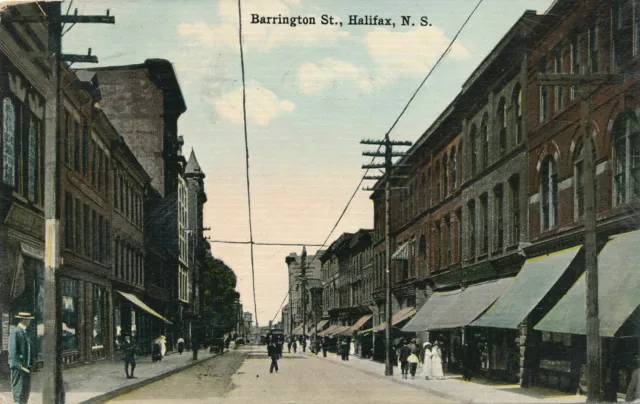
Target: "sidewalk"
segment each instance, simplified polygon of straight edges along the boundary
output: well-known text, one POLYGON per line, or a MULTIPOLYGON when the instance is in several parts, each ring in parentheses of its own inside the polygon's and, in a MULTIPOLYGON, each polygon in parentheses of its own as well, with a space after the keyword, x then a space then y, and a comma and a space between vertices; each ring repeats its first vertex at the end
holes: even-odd
MULTIPOLYGON (((413 381, 410 376, 406 380, 401 377, 400 368, 394 367, 393 380, 397 382, 407 384, 440 396, 444 398, 465 403, 485 403, 489 404, 508 403, 544 403, 583 404, 586 400, 585 396, 568 395, 555 390, 535 387, 531 388, 521 388, 516 384, 503 384, 481 379, 474 379, 470 382, 463 381, 461 375, 450 375, 444 380, 427 380, 419 376, 421 369, 417 371, 416 377, 413 381)), ((352 355, 349 357, 349 361, 343 361, 334 353, 328 353, 325 359, 321 353, 315 357, 319 360, 328 360, 366 372, 377 375, 384 375, 385 364, 367 359, 361 359, 352 355)))
MULTIPOLYGON (((67 404, 77 404, 87 402, 103 402, 115 396, 158 380, 219 355, 210 353, 206 350, 199 350, 198 355, 198 361, 192 361, 192 351, 186 351, 181 355, 174 353, 165 356, 161 362, 152 363, 149 357, 138 358, 135 373, 136 379, 126 379, 124 371, 124 362, 119 360, 109 361, 107 360, 91 364, 79 366, 63 370, 63 374, 67 404)), ((42 372, 35 372, 32 376, 32 385, 29 403, 42 403, 42 382, 43 376, 42 372)), ((13 402, 9 381, 0 380, 0 404, 9 404, 13 402)))

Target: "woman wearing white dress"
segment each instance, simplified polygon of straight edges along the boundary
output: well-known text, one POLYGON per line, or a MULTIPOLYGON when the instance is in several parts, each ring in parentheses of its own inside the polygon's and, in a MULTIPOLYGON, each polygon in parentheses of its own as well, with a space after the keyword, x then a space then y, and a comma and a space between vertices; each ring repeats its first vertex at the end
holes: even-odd
POLYGON ((432 369, 432 377, 437 380, 442 380, 444 377, 442 362, 442 353, 438 342, 436 341, 433 348, 432 353, 432 361, 431 365, 432 369))
POLYGON ((431 344, 428 342, 423 343, 424 355, 424 365, 422 371, 422 375, 428 380, 432 378, 432 363, 433 353, 431 348, 431 344))

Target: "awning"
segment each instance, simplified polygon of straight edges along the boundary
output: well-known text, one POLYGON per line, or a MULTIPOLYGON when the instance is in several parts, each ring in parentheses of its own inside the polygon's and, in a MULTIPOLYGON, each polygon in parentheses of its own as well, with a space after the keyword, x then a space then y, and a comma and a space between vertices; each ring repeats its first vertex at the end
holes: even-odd
POLYGON ((373 328, 368 328, 370 329, 366 329, 359 332, 358 335, 366 335, 372 332, 373 330, 373 328))
POLYGON ((317 334, 319 336, 326 336, 331 335, 329 334, 339 326, 333 325, 332 325, 326 329, 327 330, 322 331, 317 334))
POLYGON ((402 245, 392 254, 391 259, 394 260, 409 260, 410 258, 410 242, 406 242, 402 245))
MULTIPOLYGON (((598 257, 598 285, 599 299, 600 333, 601 337, 613 337, 628 318, 640 305, 640 259, 637 249, 640 244, 640 231, 635 231, 613 237, 604 247, 598 257)), ((583 274, 568 292, 533 329, 543 331, 577 334, 585 334, 586 322, 586 287, 585 274, 583 274)))
MULTIPOLYGON (((398 312, 392 316, 392 327, 407 319, 415 315, 416 311, 415 307, 406 307, 398 312)), ((374 332, 378 332, 384 330, 386 327, 386 322, 384 322, 372 328, 374 332)))
POLYGON ((580 250, 581 246, 571 248, 546 255, 529 259, 525 263, 514 282, 486 313, 470 325, 472 326, 516 329, 536 307, 563 275, 580 250))
POLYGON ((322 330, 327 323, 328 325, 329 320, 323 320, 319 322, 316 327, 316 330, 322 330))
POLYGON ((350 327, 350 331, 351 333, 359 331, 373 316, 371 315, 365 315, 360 318, 354 325, 350 327))
POLYGON ((435 324, 440 317, 448 315, 455 304, 459 296, 462 292, 460 288, 454 291, 444 292, 435 292, 420 309, 416 315, 402 328, 402 331, 407 332, 418 332, 428 330, 431 324, 435 324))
POLYGON ((486 310, 509 286, 513 284, 514 278, 506 278, 474 285, 462 290, 434 294, 420 310, 420 317, 413 322, 408 323, 402 331, 413 332, 457 328, 467 326, 486 310))
POLYGON ((150 314, 164 321, 169 324, 173 324, 168 320, 164 317, 152 309, 138 298, 138 297, 132 294, 120 291, 116 291, 132 303, 144 310, 150 314))
POLYGON ((350 330, 351 326, 339 326, 333 330, 330 335, 331 336, 347 336, 352 334, 349 330, 350 330))

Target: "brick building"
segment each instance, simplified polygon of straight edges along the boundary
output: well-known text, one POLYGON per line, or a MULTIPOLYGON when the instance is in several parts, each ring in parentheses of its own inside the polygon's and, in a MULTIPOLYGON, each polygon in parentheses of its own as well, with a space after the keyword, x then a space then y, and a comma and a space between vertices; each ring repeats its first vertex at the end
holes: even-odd
POLYGON ((318 250, 315 255, 308 255, 306 259, 306 277, 307 283, 306 306, 306 313, 303 313, 302 298, 303 291, 301 280, 301 260, 302 256, 295 253, 290 253, 285 259, 288 269, 288 276, 290 292, 290 301, 288 304, 290 318, 283 323, 287 325, 291 328, 290 335, 302 335, 303 315, 306 315, 307 330, 306 335, 310 335, 313 325, 313 310, 316 310, 316 317, 321 308, 317 305, 321 303, 317 298, 313 299, 314 294, 310 293, 310 289, 316 289, 318 283, 321 279, 321 258, 325 250, 318 250), (319 303, 314 305, 311 303, 319 303))

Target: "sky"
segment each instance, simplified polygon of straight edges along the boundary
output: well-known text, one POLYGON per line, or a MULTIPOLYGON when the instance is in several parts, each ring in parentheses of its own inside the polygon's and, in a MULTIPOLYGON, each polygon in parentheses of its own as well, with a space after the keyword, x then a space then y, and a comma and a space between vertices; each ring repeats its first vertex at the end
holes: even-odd
MULTIPOLYGON (((359 140, 383 138, 407 102, 475 6, 477 0, 242 0, 242 20, 247 106, 247 123, 250 169, 253 235, 255 242, 323 244, 363 175, 362 165, 370 161, 360 154, 366 149, 359 140), (251 24, 252 14, 263 16, 315 16, 317 25, 275 25, 251 24), (391 17, 396 27, 348 25, 350 15, 391 17), (332 16, 343 25, 320 25, 322 15, 332 16), (401 26, 401 16, 410 16, 415 26, 401 26), (419 26, 421 16, 426 16, 431 26, 419 26)), ((138 64, 149 58, 165 58, 173 63, 188 108, 178 121, 179 134, 186 140, 182 151, 187 158, 193 148, 206 177, 205 226, 212 229, 205 234, 213 240, 249 241, 249 226, 247 200, 237 0, 75 0, 71 7, 81 14, 104 14, 108 7, 116 20, 116 25, 76 24, 63 38, 63 52, 85 54, 89 46, 100 61, 99 66, 138 64)), ((389 136, 396 140, 416 141, 460 91, 461 85, 527 9, 545 13, 552 0, 485 0, 462 32, 454 46, 423 87, 389 136)), ((291 252, 301 253, 302 247, 254 246, 255 288, 259 326, 281 319, 280 309, 288 291, 286 257, 291 252)), ((212 243, 212 254, 234 269, 245 311, 255 312, 249 245, 212 243)), ((368 192, 360 190, 327 244, 343 233, 373 226, 373 208, 368 192)), ((63 12, 70 5, 68 0, 62 4, 63 12)), ((307 248, 312 255, 318 247, 307 248)))

